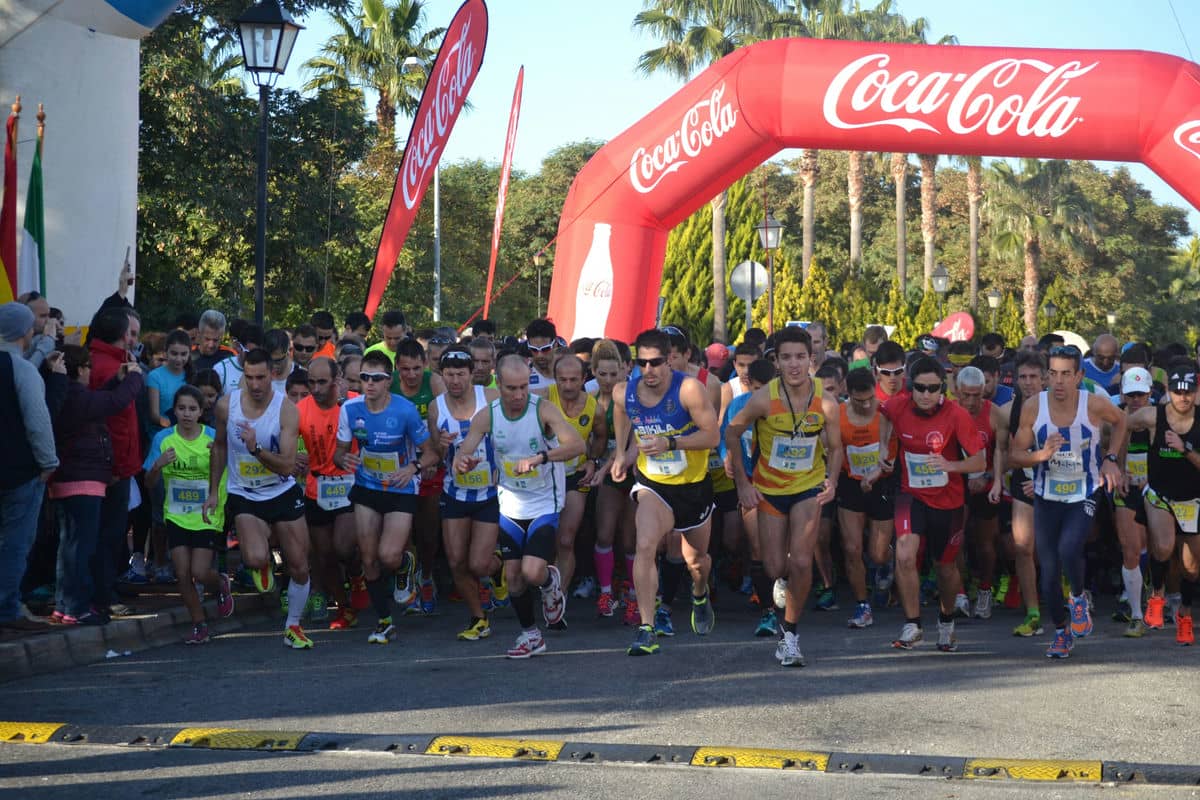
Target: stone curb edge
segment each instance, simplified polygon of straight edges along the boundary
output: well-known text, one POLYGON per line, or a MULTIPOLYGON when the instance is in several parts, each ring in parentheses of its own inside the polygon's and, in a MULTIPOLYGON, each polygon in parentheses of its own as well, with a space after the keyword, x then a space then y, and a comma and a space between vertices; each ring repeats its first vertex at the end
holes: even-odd
MULTIPOLYGON (((77 626, 61 627, 48 632, 0 643, 0 683, 52 672, 106 660, 106 654, 110 649, 119 653, 142 651, 183 641, 178 629, 191 623, 186 608, 178 606, 164 609, 152 615, 114 619, 105 626, 77 626)), ((256 621, 274 608, 271 598, 257 594, 237 594, 235 617, 223 619, 218 617, 215 600, 206 601, 204 606, 211 630, 218 634, 241 629, 246 621, 256 621)))
POLYGON ((386 735, 219 728, 146 728, 115 726, 78 726, 67 723, 0 722, 0 743, 164 747, 277 752, 364 752, 468 758, 496 758, 547 763, 672 765, 706 768, 756 768, 846 774, 881 774, 950 779, 1028 781, 1064 783, 1152 784, 1200 786, 1200 765, 1176 765, 1111 761, 987 758, 830 752, 720 746, 685 746, 596 743, 452 735, 386 735))

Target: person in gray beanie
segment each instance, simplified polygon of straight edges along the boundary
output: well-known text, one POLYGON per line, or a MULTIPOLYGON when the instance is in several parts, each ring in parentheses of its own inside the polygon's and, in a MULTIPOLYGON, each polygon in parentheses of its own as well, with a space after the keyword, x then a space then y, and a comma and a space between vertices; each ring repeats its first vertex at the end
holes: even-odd
POLYGON ((33 338, 34 314, 25 304, 10 302, 0 306, 0 441, 5 442, 6 455, 0 462, 0 628, 35 630, 45 628, 47 624, 23 616, 20 600, 20 582, 25 570, 28 554, 35 537, 45 486, 58 464, 50 416, 45 400, 45 385, 37 369, 22 357, 33 338))

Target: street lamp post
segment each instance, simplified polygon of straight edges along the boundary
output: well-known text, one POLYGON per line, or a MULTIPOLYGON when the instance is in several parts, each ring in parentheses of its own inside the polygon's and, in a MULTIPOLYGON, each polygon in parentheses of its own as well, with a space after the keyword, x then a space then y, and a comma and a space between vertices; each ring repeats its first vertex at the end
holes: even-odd
POLYGON ((533 261, 536 268, 537 276, 537 295, 536 318, 542 319, 542 268, 545 262, 545 256, 544 252, 540 251, 533 256, 533 261))
POLYGON ((773 252, 779 247, 783 226, 772 214, 767 213, 762 223, 756 227, 760 238, 760 244, 767 253, 768 261, 768 324, 772 332, 774 332, 774 285, 773 252))
MULTIPOLYGON (((441 293, 441 248, 440 225, 440 158, 435 163, 433 182, 433 246, 434 268, 434 293, 432 313, 434 323, 440 321, 441 293)), ((429 72, 426 64, 416 57, 410 56, 402 63, 402 72, 421 71, 429 80, 429 72)))
POLYGON ((1051 301, 1047 301, 1043 307, 1043 313, 1048 322, 1052 324, 1057 314, 1057 306, 1051 301))
POLYGON ((939 322, 944 318, 943 305, 944 296, 948 290, 949 282, 949 275, 944 266, 939 263, 936 267, 931 276, 934 291, 938 294, 939 310, 939 322))
POLYGON ((265 282, 268 145, 268 104, 270 91, 278 77, 284 73, 298 33, 303 27, 296 23, 288 12, 280 8, 277 0, 260 0, 240 17, 236 19, 245 67, 259 89, 259 109, 260 125, 258 147, 258 167, 256 201, 256 235, 255 318, 257 325, 263 326, 265 311, 264 289, 265 282))
POLYGON ((1002 299, 1001 293, 994 287, 988 291, 986 296, 988 305, 991 312, 991 331, 996 332, 996 315, 1002 299))

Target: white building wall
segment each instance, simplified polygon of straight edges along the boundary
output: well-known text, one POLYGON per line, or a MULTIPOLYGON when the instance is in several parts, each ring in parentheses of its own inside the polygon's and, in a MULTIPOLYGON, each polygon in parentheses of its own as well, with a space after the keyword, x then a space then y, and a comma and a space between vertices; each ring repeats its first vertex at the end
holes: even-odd
POLYGON ((0 47, 0 118, 6 118, 15 95, 20 94, 23 107, 18 134, 18 234, 24 218, 24 201, 33 154, 38 102, 43 103, 47 117, 43 156, 45 208, 47 294, 51 304, 64 310, 68 326, 86 325, 101 300, 115 290, 117 277, 127 246, 135 263, 137 196, 139 40, 105 35, 46 14, 0 47))

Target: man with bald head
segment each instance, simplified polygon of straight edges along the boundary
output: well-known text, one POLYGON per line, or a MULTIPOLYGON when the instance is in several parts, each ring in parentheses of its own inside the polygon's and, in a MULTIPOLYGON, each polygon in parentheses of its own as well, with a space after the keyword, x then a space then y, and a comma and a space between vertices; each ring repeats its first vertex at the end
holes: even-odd
POLYGON ((1086 377, 1092 380, 1109 394, 1119 394, 1118 382, 1121 374, 1120 366, 1118 362, 1119 350, 1119 342, 1114 336, 1108 333, 1104 333, 1097 337, 1092 346, 1091 353, 1083 362, 1083 370, 1086 377))

